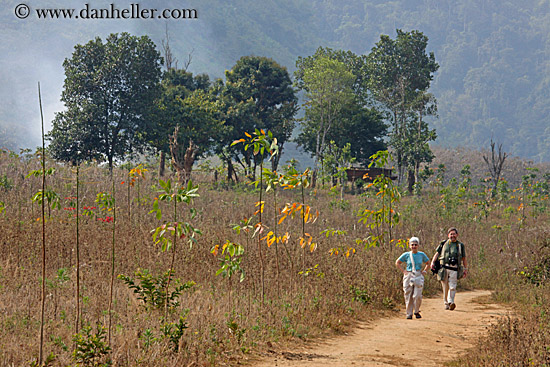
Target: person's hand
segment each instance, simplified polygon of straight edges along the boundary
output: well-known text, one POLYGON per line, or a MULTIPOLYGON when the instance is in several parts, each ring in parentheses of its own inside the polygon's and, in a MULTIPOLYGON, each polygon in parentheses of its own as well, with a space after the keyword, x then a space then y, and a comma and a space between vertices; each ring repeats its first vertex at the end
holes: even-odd
POLYGON ((430 268, 433 270, 435 270, 435 266, 433 262, 432 261, 430 268))

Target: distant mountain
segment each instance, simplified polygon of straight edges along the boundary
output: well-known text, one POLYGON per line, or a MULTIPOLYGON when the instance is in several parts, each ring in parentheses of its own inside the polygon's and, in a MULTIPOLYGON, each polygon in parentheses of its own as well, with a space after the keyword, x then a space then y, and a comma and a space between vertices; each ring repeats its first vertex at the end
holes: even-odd
MULTIPOLYGON (((311 55, 318 46, 346 49, 359 54, 368 53, 382 33, 395 37, 395 29, 420 30, 429 37, 429 50, 434 52, 440 66, 431 89, 439 101, 439 119, 431 121, 438 134, 437 144, 447 147, 487 148, 491 139, 503 144, 504 149, 514 155, 531 159, 536 162, 550 161, 550 26, 550 0, 525 0, 520 2, 505 0, 395 0, 391 1, 371 0, 288 0, 268 1, 236 0, 231 2, 218 0, 170 1, 140 1, 142 8, 192 8, 197 10, 198 19, 162 20, 158 19, 130 20, 37 19, 32 16, 23 20, 14 17, 14 8, 20 1, 7 0, 0 5, 1 34, 0 53, 0 145, 35 147, 39 142, 39 117, 36 82, 41 81, 46 120, 51 121, 54 113, 63 107, 59 101, 64 77, 61 63, 70 55, 75 44, 84 43, 97 36, 104 38, 108 33, 127 31, 137 35, 147 34, 160 46, 168 26, 172 47, 181 67, 191 57, 190 71, 219 77, 242 56, 251 54, 271 57, 293 72, 297 56, 311 55)), ((57 8, 82 7, 72 1, 43 1, 32 6, 57 8)), ((111 2, 99 1, 93 3, 94 8, 108 7, 111 2)), ((116 6, 122 8, 131 6, 129 1, 117 1, 116 6)))

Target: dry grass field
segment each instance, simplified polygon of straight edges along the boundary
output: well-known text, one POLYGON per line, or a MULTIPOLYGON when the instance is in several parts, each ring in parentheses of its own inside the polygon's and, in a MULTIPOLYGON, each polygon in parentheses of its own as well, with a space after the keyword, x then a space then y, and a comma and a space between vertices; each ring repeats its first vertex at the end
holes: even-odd
MULTIPOLYGON (((437 181, 434 175, 415 196, 404 195, 391 206, 399 215, 399 222, 391 225, 372 216, 360 222, 366 211, 388 210, 389 197, 376 194, 374 187, 354 195, 323 187, 265 190, 249 185, 214 182, 212 174, 198 172, 191 178, 200 196, 174 204, 174 196, 158 194, 163 190, 151 168, 130 185, 129 169, 116 168, 112 179, 107 169, 93 165, 80 167, 77 201, 76 170, 50 162, 46 165, 57 170, 46 179, 47 189, 55 192, 59 205, 46 206, 45 220, 46 262, 43 357, 52 356, 47 365, 122 366, 231 366, 243 364, 253 353, 285 343, 299 343, 329 333, 341 333, 354 326, 354 322, 393 312, 402 304, 401 276, 392 264, 404 250, 403 242, 413 234, 421 239, 421 248, 429 257, 450 226, 458 226, 461 241, 465 242, 471 275, 459 284, 460 289, 492 289, 495 300, 514 307, 514 316, 494 326, 472 351, 452 365, 461 366, 550 366, 550 304, 549 300, 550 254, 548 178, 544 171, 513 171, 516 186, 503 187, 491 198, 490 184, 458 175, 455 181, 437 181), (151 232, 165 230, 165 239, 176 243, 164 252, 161 243, 156 244, 151 232), (290 215, 292 204, 284 211, 286 203, 297 203, 294 209, 312 208, 306 224, 301 211, 290 215), (172 227, 175 215, 183 230, 174 240, 172 227), (264 204, 259 228, 259 195, 264 204), (167 292, 166 274, 173 269, 167 292), (521 175, 534 174, 522 183, 521 175), (372 246, 377 235, 381 238, 377 246, 372 246), (108 202, 114 190, 115 203, 108 202)), ((42 216, 40 204, 30 199, 41 189, 41 177, 26 177, 29 171, 41 169, 36 158, 0 151, 0 366, 31 366, 38 358, 40 345, 42 270, 42 216)), ((440 285, 430 276, 424 291, 425 295, 438 294, 440 285)))

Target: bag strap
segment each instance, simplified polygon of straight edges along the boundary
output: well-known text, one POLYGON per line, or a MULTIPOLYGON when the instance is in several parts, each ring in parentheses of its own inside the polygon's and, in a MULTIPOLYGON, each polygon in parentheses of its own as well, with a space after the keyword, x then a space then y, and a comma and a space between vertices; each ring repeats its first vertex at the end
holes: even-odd
MULTIPOLYGON (((440 256, 444 257, 445 255, 446 250, 447 250, 451 243, 450 239, 447 239, 442 247, 440 256)), ((459 259, 462 259, 463 255, 462 254, 462 249, 463 245, 461 242, 457 241, 457 249, 459 257, 459 259)), ((457 265, 460 267, 460 264, 457 265)))
POLYGON ((412 251, 409 252, 412 265, 413 273, 417 272, 416 271, 416 268, 413 255, 412 251))
POLYGON ((443 257, 445 256, 445 252, 446 252, 450 244, 450 239, 447 239, 444 243, 442 247, 440 256, 443 257))
MULTIPOLYGON (((461 242, 457 241, 457 250, 460 258, 461 256, 462 258, 462 248, 463 244, 461 242)), ((447 247, 450 246, 451 243, 449 239, 447 240, 446 240, 445 244, 447 247)))

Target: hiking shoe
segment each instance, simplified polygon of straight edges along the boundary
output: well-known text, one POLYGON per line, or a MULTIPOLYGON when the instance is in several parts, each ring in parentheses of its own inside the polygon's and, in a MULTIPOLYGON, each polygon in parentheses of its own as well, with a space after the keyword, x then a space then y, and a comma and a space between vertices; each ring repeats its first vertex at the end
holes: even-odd
POLYGON ((414 314, 417 319, 420 319, 422 317, 419 312, 414 314))
POLYGON ((455 303, 451 303, 449 307, 449 308, 451 311, 455 309, 456 307, 455 303))
POLYGON ((450 307, 447 303, 445 306, 445 310, 449 310, 450 308, 450 307))
POLYGON ((412 319, 413 318, 412 315, 407 315, 406 319, 412 319))

